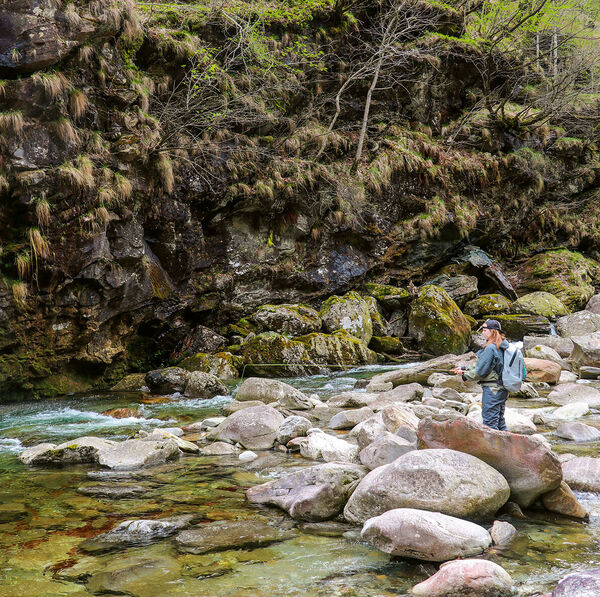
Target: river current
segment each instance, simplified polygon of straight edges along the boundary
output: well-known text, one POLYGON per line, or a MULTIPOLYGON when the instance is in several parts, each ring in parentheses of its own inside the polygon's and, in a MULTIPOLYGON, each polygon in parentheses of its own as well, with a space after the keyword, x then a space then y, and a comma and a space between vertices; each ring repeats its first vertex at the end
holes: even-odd
MULTIPOLYGON (((44 441, 56 443, 87 435, 123 440, 140 429, 181 426, 219 413, 220 407, 233 399, 231 394, 208 401, 175 396, 157 401, 142 393, 76 395, 62 400, 33 401, 0 405, 0 596, 5 597, 49 597, 111 594, 145 597, 335 597, 383 597, 408 595, 409 588, 436 572, 434 565, 393 558, 361 542, 356 528, 339 521, 317 524, 297 523, 276 508, 251 506, 245 499, 245 489, 313 463, 294 455, 263 451, 254 462, 240 463, 237 458, 185 456, 173 463, 120 476, 100 471, 97 466, 74 466, 58 469, 25 467, 18 460, 18 453, 28 446, 44 441), (124 520, 140 518, 158 518, 193 513, 200 522, 260 519, 294 531, 293 538, 262 548, 196 555, 179 553, 169 537, 149 546, 131 547, 120 551, 89 555, 78 548, 84 540, 111 529, 124 520), (100 483, 143 487, 142 496, 114 499, 84 495, 77 489, 100 483), (137 409, 139 416, 119 420, 103 414, 105 410, 124 407, 137 409)), ((519 529, 519 536, 507 549, 492 548, 485 556, 506 568, 515 582, 515 596, 533 596, 552 589, 564 574, 600 565, 600 494, 576 493, 590 514, 589 522, 574 521, 540 511, 528 511, 526 520, 501 516, 519 529)), ((353 388, 356 378, 368 378, 384 369, 377 366, 342 373, 284 380, 308 393, 317 393, 322 399, 353 388)), ((570 451, 580 455, 597 454, 599 444, 571 445, 556 442, 550 430, 544 430, 558 452, 570 451)), ((240 381, 230 383, 232 395, 240 381)), ((599 420, 585 420, 589 424, 600 426, 599 420)))

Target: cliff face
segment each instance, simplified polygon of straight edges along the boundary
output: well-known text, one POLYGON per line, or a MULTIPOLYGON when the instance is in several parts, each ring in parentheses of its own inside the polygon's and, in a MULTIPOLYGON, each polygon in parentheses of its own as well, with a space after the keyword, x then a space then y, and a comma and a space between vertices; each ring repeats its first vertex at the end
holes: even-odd
POLYGON ((398 284, 421 281, 448 261, 468 241, 505 260, 560 245, 596 254, 595 213, 599 180, 595 148, 552 124, 526 132, 479 117, 463 128, 457 123, 477 104, 480 47, 461 42, 462 16, 448 8, 432 8, 431 26, 412 34, 401 77, 392 69, 373 98, 366 149, 355 172, 351 170, 369 79, 357 80, 342 98, 339 119, 321 156, 316 156, 334 111, 334 96, 353 71, 353 61, 364 60, 354 45, 362 30, 349 14, 339 12, 335 3, 317 3, 300 15, 276 14, 261 19, 262 60, 222 50, 240 34, 240 20, 140 4, 98 1, 61 5, 55 2, 15 0, 0 6, 0 234, 2 241, 0 299, 0 384, 5 392, 31 391, 43 395, 110 383, 129 371, 144 370, 165 361, 188 332, 199 323, 218 328, 264 303, 315 302, 369 280, 398 284), (204 86, 192 94, 190 82, 204 86))

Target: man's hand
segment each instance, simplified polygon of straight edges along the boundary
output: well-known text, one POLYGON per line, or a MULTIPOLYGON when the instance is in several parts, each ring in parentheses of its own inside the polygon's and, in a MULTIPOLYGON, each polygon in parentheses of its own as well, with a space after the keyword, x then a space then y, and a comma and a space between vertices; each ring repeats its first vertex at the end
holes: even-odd
POLYGON ((465 372, 464 371, 460 366, 459 368, 458 366, 453 369, 453 373, 456 375, 461 375, 465 372))

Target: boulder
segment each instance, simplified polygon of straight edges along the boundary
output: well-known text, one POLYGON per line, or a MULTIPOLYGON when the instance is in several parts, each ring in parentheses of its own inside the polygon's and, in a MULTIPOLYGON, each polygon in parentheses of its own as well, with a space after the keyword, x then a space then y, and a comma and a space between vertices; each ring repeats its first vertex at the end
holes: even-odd
POLYGON ((448 295, 459 307, 463 307, 466 302, 477 296, 478 292, 478 280, 476 276, 462 275, 450 276, 447 274, 442 274, 432 279, 427 281, 426 284, 439 286, 445 290, 448 295))
POLYGON ((369 407, 365 407, 358 409, 348 410, 342 411, 334 415, 327 426, 331 429, 350 429, 354 427, 358 424, 374 415, 374 413, 369 407))
POLYGON ((363 408, 375 401, 380 397, 381 393, 369 392, 351 391, 334 395, 327 401, 327 405, 331 407, 337 408, 356 409, 363 408))
POLYGON ((118 443, 111 440, 89 436, 85 436, 64 442, 58 445, 50 443, 39 444, 26 449, 19 454, 19 458, 24 464, 59 466, 71 464, 88 463, 98 463, 98 454, 103 450, 110 448, 118 443))
POLYGON ((148 436, 143 438, 145 441, 150 440, 158 440, 158 441, 166 439, 173 441, 182 452, 195 454, 199 453, 200 449, 198 445, 192 442, 183 439, 177 435, 170 432, 166 429, 155 428, 148 436))
POLYGON ((476 357, 474 353, 469 353, 465 355, 446 354, 414 365, 407 366, 376 375, 372 378, 370 383, 367 387, 367 392, 371 384, 391 382, 395 387, 400 385, 414 383, 425 384, 432 373, 443 371, 450 372, 454 367, 462 365, 469 365, 475 362, 476 357))
POLYGON ((370 470, 390 463, 406 453, 416 449, 416 444, 387 431, 379 434, 375 440, 360 451, 359 456, 360 462, 370 470))
POLYGON ((381 419, 387 431, 388 431, 411 442, 416 442, 416 434, 419 423, 418 417, 409 409, 399 405, 393 404, 386 407, 380 411, 381 419))
POLYGON ((179 363, 179 366, 189 371, 201 371, 215 376, 221 380, 227 380, 239 378, 239 371, 243 365, 243 358, 228 352, 219 352, 215 354, 198 353, 185 359, 179 363))
POLYGON ((589 570, 576 572, 563 577, 553 591, 550 597, 597 597, 600 593, 600 569, 597 568, 589 570))
POLYGON ((324 302, 319 312, 324 328, 331 333, 338 330, 343 330, 356 337, 368 344, 372 336, 372 322, 368 304, 357 292, 351 291, 346 294, 342 297, 336 296, 332 296, 324 302))
POLYGON ((561 337, 572 338, 576 336, 584 336, 595 332, 600 331, 600 315, 594 313, 590 311, 579 311, 565 316, 558 319, 556 323, 556 331, 561 337))
POLYGON ((579 502, 568 484, 563 480, 559 487, 541 496, 541 501, 543 505, 547 510, 567 516, 584 520, 589 518, 588 513, 579 502))
POLYGON ((285 445, 292 439, 299 437, 304 437, 309 429, 314 425, 305 417, 295 415, 287 417, 277 431, 277 442, 281 444, 285 445))
MULTIPOLYGON (((579 375, 583 379, 598 380, 600 377, 600 367, 584 366, 580 366, 579 369, 579 375)), ((574 375, 575 379, 568 381, 578 381, 578 375, 574 375)))
POLYGON ((545 291, 555 296, 569 309, 573 311, 582 308, 594 294, 593 281, 596 274, 597 262, 578 253, 563 249, 559 249, 538 254, 530 258, 521 265, 516 275, 519 290, 540 291, 545 291))
POLYGON ((419 560, 441 562, 480 554, 491 545, 491 537, 487 530, 476 524, 439 513, 410 508, 398 508, 383 513, 366 521, 361 532, 361 538, 383 552, 394 556, 415 558, 419 560))
POLYGON ((600 458, 586 457, 576 457, 562 463, 564 481, 574 490, 583 491, 600 492, 600 458))
POLYGON ((240 449, 226 442, 222 442, 218 441, 208 445, 200 450, 200 454, 203 456, 217 456, 238 454, 240 451, 240 449))
POLYGON ((417 450, 406 453, 389 464, 374 469, 360 482, 344 509, 344 517, 351 522, 363 523, 368 519, 395 508, 413 508, 444 513, 453 516, 468 518, 481 518, 492 515, 507 501, 510 491, 506 480, 490 466, 470 455, 455 451, 443 450, 417 450))
POLYGON ((547 346, 555 350, 561 357, 566 358, 570 356, 573 351, 573 343, 571 339, 555 335, 539 336, 530 336, 528 335, 523 338, 523 350, 524 352, 536 346, 540 345, 547 346))
POLYGON ((183 528, 189 525, 195 517, 194 515, 182 515, 169 518, 144 520, 146 519, 130 520, 124 521, 112 530, 86 540, 77 546, 87 553, 95 553, 124 548, 136 545, 148 545, 163 538, 173 535, 183 528))
POLYGON ((551 329, 550 322, 546 317, 536 315, 520 314, 512 314, 508 315, 494 315, 493 318, 499 321, 503 331, 510 340, 522 340, 525 336, 534 335, 544 335, 549 334, 551 329))
POLYGON ((511 524, 505 521, 495 520, 490 531, 493 545, 508 545, 511 541, 518 533, 517 529, 511 524))
POLYGON ((381 308, 376 299, 372 297, 363 297, 368 306, 372 324, 372 335, 371 342, 375 336, 380 337, 385 337, 388 333, 388 324, 383 315, 381 308))
POLYGON ((200 371, 194 371, 189 374, 184 392, 185 396, 192 398, 197 398, 208 399, 217 396, 227 396, 229 391, 219 378, 211 374, 200 371))
POLYGON ((442 566, 436 574, 412 588, 411 594, 415 597, 511 597, 513 593, 513 582, 509 574, 499 565, 485 559, 469 559, 450 562, 442 566))
POLYGON ((573 402, 559 408, 550 413, 546 414, 542 416, 543 421, 549 420, 554 422, 563 421, 572 421, 580 418, 589 413, 589 406, 587 402, 573 402))
POLYGON ((283 304, 279 305, 265 305, 261 307, 254 313, 249 318, 256 326, 259 331, 271 331, 292 336, 298 336, 319 331, 322 325, 322 322, 317 311, 307 306, 294 304, 283 304))
POLYGON ((202 524, 190 529, 182 531, 175 537, 175 544, 179 552, 198 554, 234 549, 247 549, 259 547, 286 540, 294 536, 293 532, 278 529, 262 521, 254 520, 240 520, 234 521, 222 520, 215 522, 202 524))
POLYGON ((405 307, 410 302, 411 296, 408 291, 402 288, 394 286, 374 283, 366 283, 364 286, 365 293, 374 298, 388 313, 396 311, 405 307))
POLYGON ((243 402, 234 400, 229 403, 224 405, 221 409, 221 411, 225 417, 235 412, 249 408, 259 406, 265 406, 264 402, 256 400, 252 400, 243 402))
POLYGON ((255 401, 260 401, 266 404, 268 403, 277 402, 290 396, 294 396, 298 395, 301 397, 307 398, 301 391, 288 384, 278 380, 255 377, 250 377, 245 379, 238 389, 235 398, 238 402, 255 401))
POLYGON ((600 315, 600 294, 595 294, 597 295, 592 296, 586 305, 585 310, 591 311, 593 313, 600 315))
POLYGON ((326 520, 337 516, 341 511, 358 483, 365 475, 367 471, 364 467, 356 464, 333 462, 309 467, 285 476, 279 479, 255 486, 247 490, 246 495, 249 501, 254 503, 275 505, 287 511, 292 518, 296 519, 314 521, 326 520))
POLYGON ((429 417, 420 422, 418 433, 419 448, 446 448, 471 454, 495 468, 509 483, 511 494, 511 499, 523 507, 530 507, 540 495, 557 488, 562 479, 561 463, 551 449, 534 438, 490 429, 465 417, 454 421, 436 423, 429 417))
POLYGON ((360 423, 353 428, 349 435, 356 438, 359 450, 363 449, 373 442, 378 437, 387 431, 382 419, 383 418, 380 412, 360 423))
POLYGON ((115 442, 113 446, 101 450, 98 454, 98 464, 116 470, 132 470, 144 467, 162 464, 180 456, 180 450, 177 441, 170 439, 159 440, 151 439, 134 439, 121 442, 115 442))
POLYGON ((268 377, 297 376, 314 374, 321 371, 311 359, 305 344, 296 340, 292 340, 281 334, 274 332, 265 332, 252 336, 243 343, 241 351, 246 367, 246 373, 268 377), (275 363, 279 366, 271 366, 275 363))
POLYGON ((373 409, 372 405, 377 402, 379 410, 388 404, 408 402, 418 400, 423 396, 424 390, 423 386, 417 383, 408 383, 382 392, 372 391, 371 388, 377 389, 384 384, 378 384, 371 381, 367 387, 367 392, 347 392, 332 396, 327 403, 331 407, 352 408, 368 406, 373 409))
POLYGON ((555 389, 551 391, 548 397, 549 402, 558 406, 561 406, 578 402, 583 402, 588 404, 592 408, 600 408, 600 391, 590 385, 575 383, 558 384, 555 389))
POLYGON ((309 429, 306 437, 301 438, 297 438, 297 444, 303 457, 315 460, 322 459, 328 462, 338 461, 341 462, 358 462, 358 447, 344 440, 328 434, 317 428, 309 429))
POLYGON ((549 319, 554 320, 559 317, 565 316, 570 312, 561 301, 553 295, 547 292, 542 291, 538 291, 522 296, 513 303, 511 307, 512 313, 520 314, 518 313, 543 316, 549 319))
POLYGON ((245 448, 251 450, 266 450, 272 448, 276 440, 278 431, 284 421, 284 417, 279 412, 269 405, 252 407, 235 412, 225 419, 216 429, 215 439, 223 441, 230 441, 234 443, 239 443, 245 448))
POLYGON ((573 345, 573 350, 571 355, 571 359, 574 369, 579 368, 583 366, 600 367, 600 334, 595 333, 582 336, 575 336, 571 338, 573 345))
POLYGON ((368 347, 378 353, 397 355, 403 354, 405 351, 404 345, 400 339, 390 336, 380 336, 374 335, 371 339, 368 347))
POLYGON ((408 318, 405 311, 401 310, 392 312, 389 317, 389 321, 387 327, 387 334, 393 337, 400 338, 406 336, 408 328, 408 318))
POLYGON ((527 380, 530 382, 543 382, 551 384, 557 384, 559 380, 561 372, 561 366, 558 364, 548 360, 526 357, 524 360, 527 373, 527 380))
POLYGON ((490 294, 486 295, 482 295, 472 300, 468 301, 464 307, 464 313, 475 318, 489 318, 497 314, 508 313, 510 309, 511 303, 507 298, 499 294, 490 294))
POLYGON ((178 392, 183 393, 189 376, 189 372, 179 367, 169 367, 167 368, 154 370, 147 373, 145 377, 145 382, 151 392, 158 394, 172 394, 178 392))
POLYGON ((466 352, 469 344, 471 332, 471 325, 455 303, 441 287, 432 285, 426 285, 421 288, 417 297, 413 300, 409 320, 409 335, 415 338, 422 350, 433 355, 460 354, 466 352))
POLYGON ((344 330, 328 334, 314 333, 297 337, 296 340, 305 346, 310 359, 316 363, 324 365, 330 364, 354 366, 377 364, 377 354, 368 348, 366 343, 344 330))
POLYGON ((547 346, 541 345, 537 345, 531 348, 530 348, 525 351, 525 356, 529 358, 535 359, 539 359, 551 361, 561 366, 562 369, 567 368, 566 364, 557 352, 552 348, 547 346))
POLYGON ((145 373, 135 373, 133 374, 127 375, 111 388, 112 391, 143 391, 143 387, 147 389, 145 383, 145 373))
POLYGON ((468 380, 463 380, 461 375, 450 375, 442 373, 432 373, 427 380, 427 384, 436 388, 447 388, 452 389, 458 392, 471 393, 481 393, 481 386, 476 381, 468 380))
POLYGON ((558 428, 555 433, 558 437, 569 440, 581 442, 592 441, 600 441, 600 431, 598 428, 579 422, 563 422, 558 428))
MULTIPOLYGON (((536 426, 530 417, 514 409, 506 407, 505 412, 505 420, 508 431, 515 434, 532 435, 538 432, 536 426)), ((483 424, 482 411, 481 406, 477 405, 475 407, 471 407, 468 417, 480 424, 483 424)))

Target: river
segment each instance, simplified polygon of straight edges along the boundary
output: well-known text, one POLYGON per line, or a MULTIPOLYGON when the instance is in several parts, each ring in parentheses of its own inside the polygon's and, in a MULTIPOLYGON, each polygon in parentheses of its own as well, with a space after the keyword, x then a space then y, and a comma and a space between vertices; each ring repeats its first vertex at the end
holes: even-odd
MULTIPOLYGON (((56 443, 86 435, 123 439, 140 429, 184 425, 219 413, 220 406, 232 400, 232 395, 207 401, 174 396, 158 403, 141 393, 103 393, 43 401, 0 404, 0 596, 5 597, 45 597, 108 594, 147 597, 171 596, 216 597, 381 597, 407 595, 410 588, 436 571, 434 565, 392 558, 361 542, 356 528, 341 522, 316 524, 296 523, 278 509, 252 506, 245 499, 245 489, 312 463, 295 455, 264 451, 256 461, 242 464, 235 458, 186 456, 171 464, 125 475, 100 471, 95 466, 74 466, 61 469, 28 468, 16 458, 24 447, 44 441, 56 443), (294 538, 262 548, 197 555, 179 553, 168 538, 152 545, 132 547, 121 551, 90 555, 78 549, 81 542, 132 518, 160 518, 180 514, 194 514, 201 521, 261 519, 295 531, 294 538), (100 484, 143 487, 138 497, 114 499, 84 495, 78 489, 100 484), (105 410, 124 407, 137 408, 141 416, 118 420, 102 414, 105 410)), ((505 568, 515 581, 516 595, 531 596, 549 590, 568 572, 600 565, 600 494, 576 493, 590 513, 590 522, 577 522, 539 511, 530 511, 526 520, 502 516, 519 529, 519 537, 506 549, 492 549, 486 556, 505 568)), ((369 367, 342 373, 285 380, 302 390, 326 397, 352 388, 356 379, 369 377, 386 369, 369 367)), ((577 455, 597 453, 598 443, 577 446, 577 455)), ((565 442, 555 446, 558 451, 573 451, 565 442)), ((239 382, 228 385, 233 393, 239 382)))

